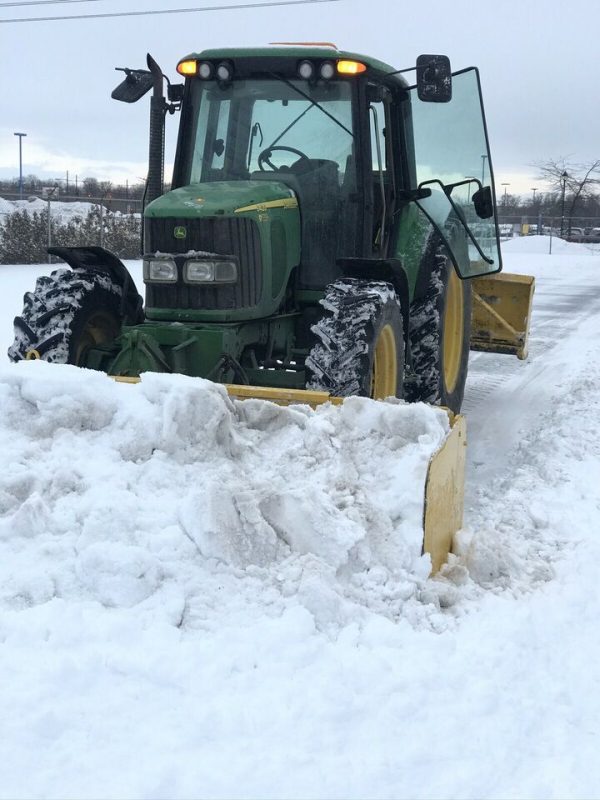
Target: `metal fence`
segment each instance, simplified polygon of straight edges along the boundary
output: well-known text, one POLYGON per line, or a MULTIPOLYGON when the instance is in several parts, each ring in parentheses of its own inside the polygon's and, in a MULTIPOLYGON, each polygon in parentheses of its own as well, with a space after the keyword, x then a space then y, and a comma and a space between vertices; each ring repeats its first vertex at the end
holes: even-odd
MULTIPOLYGON (((141 232, 141 199, 101 197, 63 196, 56 198, 49 191, 45 197, 32 197, 16 203, 0 203, 0 263, 39 263, 46 260, 51 263, 53 258, 46 253, 48 247, 69 245, 78 246, 98 245, 106 247, 122 258, 137 258, 140 254, 141 232), (11 223, 9 219, 16 212, 21 212, 11 223)), ((549 237, 549 252, 552 252, 552 239, 557 238, 588 245, 595 251, 600 249, 600 217, 567 217, 538 214, 505 214, 500 206, 498 213, 501 237, 506 240, 513 237, 541 234, 549 237)))
POLYGON ((34 197, 25 201, 0 205, 0 263, 38 263, 41 259, 52 263, 52 257, 46 254, 47 247, 70 245, 80 246, 99 245, 112 250, 121 258, 134 258, 139 256, 141 236, 141 200, 121 201, 117 204, 109 198, 80 197, 55 199, 48 195, 44 198, 34 197))
POLYGON ((566 217, 545 215, 541 213, 534 215, 506 215, 499 208, 498 217, 502 236, 514 236, 539 234, 559 236, 570 241, 600 243, 600 217, 566 217))

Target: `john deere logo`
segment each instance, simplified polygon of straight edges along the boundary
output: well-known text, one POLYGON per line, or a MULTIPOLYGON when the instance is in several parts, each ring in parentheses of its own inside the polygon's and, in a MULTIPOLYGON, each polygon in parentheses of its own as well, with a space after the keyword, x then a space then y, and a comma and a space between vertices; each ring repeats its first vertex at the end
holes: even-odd
POLYGON ((187 234, 186 228, 183 226, 175 226, 173 234, 176 239, 185 239, 187 234))

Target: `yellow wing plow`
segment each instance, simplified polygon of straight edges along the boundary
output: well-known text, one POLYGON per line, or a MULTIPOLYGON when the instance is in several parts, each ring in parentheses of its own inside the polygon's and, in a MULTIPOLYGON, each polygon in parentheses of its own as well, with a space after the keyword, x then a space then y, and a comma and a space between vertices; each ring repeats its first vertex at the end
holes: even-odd
POLYGON ((526 359, 531 310, 535 281, 532 276, 506 273, 502 273, 474 279, 472 283, 472 295, 473 299, 470 350, 516 355, 519 359, 526 359))

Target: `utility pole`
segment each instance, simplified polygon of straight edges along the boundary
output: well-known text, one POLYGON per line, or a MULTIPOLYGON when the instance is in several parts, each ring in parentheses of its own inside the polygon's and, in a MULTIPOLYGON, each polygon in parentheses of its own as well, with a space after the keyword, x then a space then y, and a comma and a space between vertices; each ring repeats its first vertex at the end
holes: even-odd
POLYGON ((481 156, 482 162, 482 174, 481 181, 482 185, 484 184, 485 172, 485 162, 488 157, 486 153, 481 156))
POLYGON ((569 178, 568 174, 565 169, 561 176, 562 185, 561 208, 561 238, 563 237, 564 231, 564 221, 565 201, 566 183, 568 176, 569 178))
POLYGON ((23 198, 23 186, 22 163, 22 138, 28 135, 22 132, 15 132, 14 135, 19 137, 19 199, 22 200, 23 198))

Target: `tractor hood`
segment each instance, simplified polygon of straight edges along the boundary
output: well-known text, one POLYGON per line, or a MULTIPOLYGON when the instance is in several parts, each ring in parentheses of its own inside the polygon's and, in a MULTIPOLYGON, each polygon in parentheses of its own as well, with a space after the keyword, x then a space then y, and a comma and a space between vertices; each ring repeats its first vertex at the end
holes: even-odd
POLYGON ((172 190, 150 203, 145 210, 145 218, 183 217, 190 218, 224 215, 255 211, 261 211, 271 208, 296 208, 298 204, 295 193, 286 184, 276 180, 242 180, 238 181, 221 181, 206 183, 200 183, 172 190))

